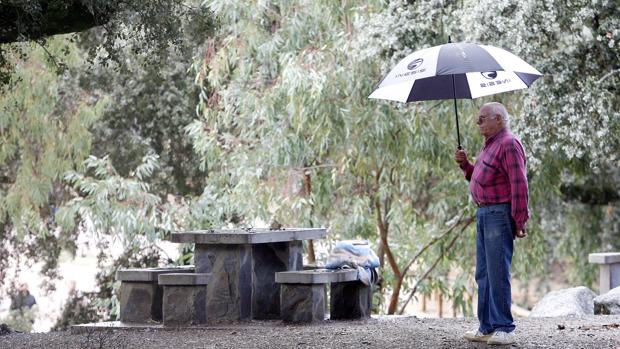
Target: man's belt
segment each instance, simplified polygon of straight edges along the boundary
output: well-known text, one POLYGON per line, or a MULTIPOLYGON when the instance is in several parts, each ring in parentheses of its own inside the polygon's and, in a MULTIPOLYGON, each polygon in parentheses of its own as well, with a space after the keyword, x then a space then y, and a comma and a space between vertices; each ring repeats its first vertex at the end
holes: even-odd
POLYGON ((501 205, 510 204, 510 202, 501 202, 497 203, 476 203, 477 207, 481 208, 482 207, 490 206, 495 205, 501 205))

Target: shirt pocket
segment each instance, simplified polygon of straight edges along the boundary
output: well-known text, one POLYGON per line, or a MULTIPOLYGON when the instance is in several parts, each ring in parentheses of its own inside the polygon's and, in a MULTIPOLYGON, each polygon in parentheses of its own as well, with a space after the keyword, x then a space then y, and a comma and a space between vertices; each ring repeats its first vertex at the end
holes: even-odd
POLYGON ((498 184, 504 181, 502 179, 502 174, 497 164, 486 160, 481 160, 480 164, 481 168, 479 181, 482 186, 489 186, 498 184))

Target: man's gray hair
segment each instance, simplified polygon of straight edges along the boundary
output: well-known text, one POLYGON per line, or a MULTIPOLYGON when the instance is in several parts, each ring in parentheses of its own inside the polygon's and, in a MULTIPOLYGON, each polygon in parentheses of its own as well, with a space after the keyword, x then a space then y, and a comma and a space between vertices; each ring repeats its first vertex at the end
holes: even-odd
POLYGON ((491 102, 484 105, 490 108, 492 115, 499 115, 502 119, 504 123, 505 126, 508 127, 510 122, 510 115, 509 115, 505 106, 498 102, 491 102))

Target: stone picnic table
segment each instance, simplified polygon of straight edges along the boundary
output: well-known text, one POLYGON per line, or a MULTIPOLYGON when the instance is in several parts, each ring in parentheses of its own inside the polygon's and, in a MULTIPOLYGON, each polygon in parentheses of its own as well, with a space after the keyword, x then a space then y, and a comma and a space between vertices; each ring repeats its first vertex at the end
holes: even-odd
POLYGON ((275 281, 275 272, 303 270, 303 240, 325 239, 327 232, 325 228, 285 228, 276 230, 252 228, 250 229, 213 229, 193 231, 175 232, 171 234, 170 241, 176 243, 195 243, 194 256, 195 273, 211 273, 207 289, 207 313, 210 321, 231 321, 255 319, 276 319, 280 317, 280 286, 275 281))

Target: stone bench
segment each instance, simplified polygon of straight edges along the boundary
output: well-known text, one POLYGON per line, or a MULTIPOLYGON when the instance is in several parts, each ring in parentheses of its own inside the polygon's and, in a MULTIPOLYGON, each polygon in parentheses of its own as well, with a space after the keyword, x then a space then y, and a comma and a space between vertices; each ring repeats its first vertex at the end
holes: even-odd
POLYGON ((325 319, 326 307, 326 284, 330 284, 330 319, 357 319, 369 317, 372 303, 372 286, 367 286, 359 281, 356 269, 316 269, 309 270, 277 272, 275 276, 275 282, 281 284, 280 297, 280 311, 282 320, 286 322, 306 322, 321 321, 325 319))
POLYGON ((589 263, 595 264, 599 264, 599 293, 604 294, 616 287, 620 286, 620 252, 612 252, 610 253, 593 253, 589 254, 589 263))
POLYGON ((207 285, 211 274, 203 273, 174 273, 172 274, 160 274, 158 278, 159 285, 163 287, 163 322, 164 326, 185 326, 207 324, 207 285))
POLYGON ((116 272, 116 280, 121 282, 119 299, 120 305, 120 321, 130 323, 141 323, 158 322, 162 320, 162 308, 163 288, 158 285, 158 275, 168 273, 189 273, 194 272, 194 266, 184 266, 180 267, 150 268, 121 269, 116 272))

